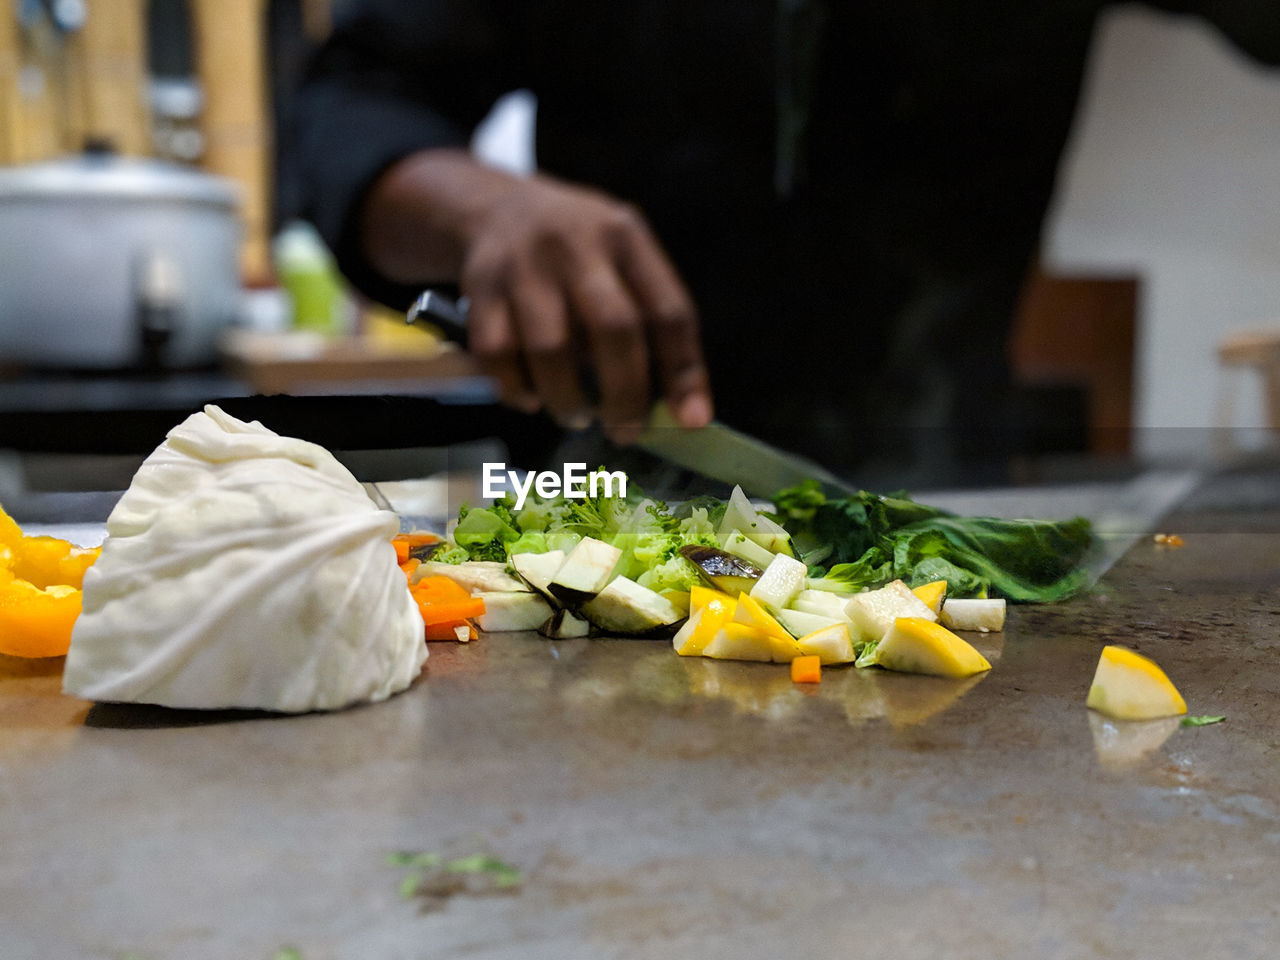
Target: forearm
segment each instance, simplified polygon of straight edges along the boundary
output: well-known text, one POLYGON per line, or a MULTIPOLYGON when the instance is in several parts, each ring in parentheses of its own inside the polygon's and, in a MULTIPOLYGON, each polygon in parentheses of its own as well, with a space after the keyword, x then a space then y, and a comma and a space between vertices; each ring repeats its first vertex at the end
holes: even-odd
MULTIPOLYGON (((297 203, 290 211, 313 222, 333 250, 346 277, 366 296, 402 310, 412 300, 414 287, 447 276, 450 272, 412 273, 410 282, 399 283, 366 257, 364 237, 366 203, 374 215, 382 208, 376 201, 384 187, 401 188, 403 179, 386 175, 416 154, 434 150, 463 151, 475 127, 501 93, 530 84, 520 73, 518 51, 512 47, 507 25, 515 8, 508 0, 349 0, 335 14, 334 31, 309 64, 304 82, 292 99, 287 134, 283 139, 297 203)), ((395 258, 404 247, 405 220, 384 225, 375 215, 373 236, 385 235, 395 258)), ((421 243, 422 218, 409 212, 416 204, 405 209, 411 243, 421 243)))

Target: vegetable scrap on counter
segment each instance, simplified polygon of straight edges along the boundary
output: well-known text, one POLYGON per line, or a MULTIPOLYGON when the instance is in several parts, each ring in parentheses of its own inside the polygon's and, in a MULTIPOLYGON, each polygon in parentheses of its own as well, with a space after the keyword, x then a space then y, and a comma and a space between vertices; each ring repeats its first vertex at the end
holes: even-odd
POLYGON ((480 896, 496 894, 511 894, 520 892, 524 879, 521 870, 504 861, 487 853, 476 853, 451 858, 435 852, 410 852, 400 851, 388 855, 385 860, 388 866, 406 870, 399 884, 401 898, 419 900, 423 910, 440 909, 450 897, 460 895, 480 896))
POLYGON ((819 683, 821 679, 821 658, 816 655, 803 655, 792 659, 790 666, 790 675, 793 683, 819 683))
POLYGON ((1102 650, 1086 702, 1087 706, 1106 716, 1119 720, 1147 720, 1182 715, 1187 712, 1185 700, 1163 671, 1153 660, 1125 647, 1110 644, 1102 650))

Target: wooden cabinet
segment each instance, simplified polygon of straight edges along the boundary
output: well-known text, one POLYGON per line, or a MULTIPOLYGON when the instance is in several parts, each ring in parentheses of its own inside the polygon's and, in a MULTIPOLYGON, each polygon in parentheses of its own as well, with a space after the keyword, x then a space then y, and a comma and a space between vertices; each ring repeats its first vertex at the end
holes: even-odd
POLYGON ((1010 342, 1010 354, 1016 382, 1029 387, 1079 387, 1085 391, 1089 453, 1119 455, 1129 453, 1132 416, 1135 319, 1139 286, 1136 277, 1054 276, 1035 268, 1029 277, 1010 342))

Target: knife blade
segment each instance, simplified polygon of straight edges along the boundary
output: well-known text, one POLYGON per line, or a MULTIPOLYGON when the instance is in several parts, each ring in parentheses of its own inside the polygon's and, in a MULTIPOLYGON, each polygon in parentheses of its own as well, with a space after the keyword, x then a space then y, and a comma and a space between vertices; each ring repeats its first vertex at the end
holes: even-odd
MULTIPOLYGON (((703 428, 687 428, 679 425, 663 400, 654 405, 648 424, 636 443, 639 448, 670 462, 712 479, 741 486, 748 495, 768 499, 781 489, 808 479, 816 480, 827 496, 842 497, 857 494, 860 489, 809 458, 785 451, 719 421, 713 421, 703 428)), ((468 303, 466 298, 453 299, 431 288, 421 294, 406 313, 406 324, 429 324, 447 338, 465 345, 468 319, 468 303)))

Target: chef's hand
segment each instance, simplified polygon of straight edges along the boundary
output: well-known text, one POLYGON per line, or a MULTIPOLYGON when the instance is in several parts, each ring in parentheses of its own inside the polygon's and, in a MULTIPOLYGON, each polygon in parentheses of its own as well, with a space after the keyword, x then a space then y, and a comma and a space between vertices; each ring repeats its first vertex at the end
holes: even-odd
POLYGON ((482 166, 462 151, 431 150, 409 156, 391 167, 371 188, 362 211, 362 240, 371 263, 392 280, 423 285, 455 280, 470 301, 469 346, 500 386, 504 400, 532 412, 543 405, 563 425, 582 426, 594 416, 592 391, 598 392, 600 416, 610 437, 621 443, 632 443, 642 430, 652 401, 651 384, 664 396, 679 423, 691 427, 704 426, 712 417, 712 396, 701 350, 697 312, 680 278, 641 215, 632 208, 599 192, 539 175, 522 179, 482 166))

